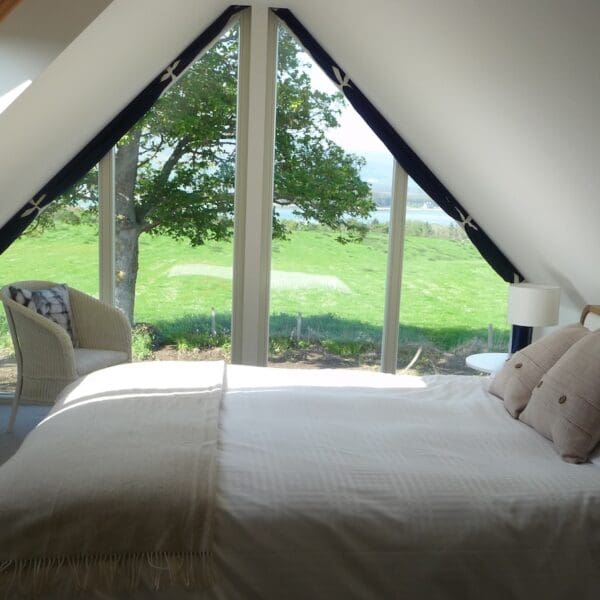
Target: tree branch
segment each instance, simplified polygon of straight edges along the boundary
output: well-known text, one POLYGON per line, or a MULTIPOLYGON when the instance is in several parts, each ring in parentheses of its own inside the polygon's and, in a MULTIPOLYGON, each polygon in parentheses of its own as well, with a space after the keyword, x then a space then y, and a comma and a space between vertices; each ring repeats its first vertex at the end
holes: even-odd
POLYGON ((168 181, 169 176, 179 160, 185 153, 189 151, 188 148, 190 137, 188 136, 183 136, 177 143, 173 151, 169 157, 165 162, 155 181, 161 185, 168 181))
POLYGON ((149 223, 151 222, 145 222, 143 226, 141 227, 140 232, 142 233, 146 233, 150 232, 155 229, 161 225, 160 221, 149 223))
MULTIPOLYGON (((160 190, 167 182, 171 173, 182 156, 188 152, 188 145, 190 140, 190 136, 183 136, 177 143, 171 154, 164 164, 160 171, 155 178, 154 182, 160 190)), ((143 231, 147 231, 146 229, 147 223, 146 219, 156 207, 166 200, 165 195, 160 195, 154 198, 155 202, 147 202, 147 198, 144 198, 141 205, 136 212, 137 214, 137 219, 140 224, 143 231)))

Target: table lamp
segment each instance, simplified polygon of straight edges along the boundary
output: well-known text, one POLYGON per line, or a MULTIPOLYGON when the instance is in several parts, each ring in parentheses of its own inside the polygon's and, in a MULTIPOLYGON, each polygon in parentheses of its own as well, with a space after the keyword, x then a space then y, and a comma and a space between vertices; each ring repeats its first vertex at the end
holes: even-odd
POLYGON ((511 353, 515 353, 531 343, 533 327, 554 325, 558 323, 560 300, 560 288, 555 286, 526 283, 509 285, 508 310, 508 321, 512 326, 511 353))

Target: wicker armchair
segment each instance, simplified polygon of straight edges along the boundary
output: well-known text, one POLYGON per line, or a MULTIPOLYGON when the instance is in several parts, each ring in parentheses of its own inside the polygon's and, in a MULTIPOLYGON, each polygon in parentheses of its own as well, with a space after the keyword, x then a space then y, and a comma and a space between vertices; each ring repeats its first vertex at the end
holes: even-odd
MULTIPOLYGON (((125 315, 120 310, 107 305, 92 297, 69 287, 69 297, 72 319, 79 346, 74 348, 69 336, 63 328, 45 317, 11 299, 8 285, 0 291, 13 343, 17 365, 17 383, 8 428, 9 433, 13 428, 19 403, 52 404, 61 390, 67 385, 87 373, 113 365, 131 361, 131 327, 125 315)), ((21 281, 10 285, 38 291, 58 284, 46 281, 21 281)))

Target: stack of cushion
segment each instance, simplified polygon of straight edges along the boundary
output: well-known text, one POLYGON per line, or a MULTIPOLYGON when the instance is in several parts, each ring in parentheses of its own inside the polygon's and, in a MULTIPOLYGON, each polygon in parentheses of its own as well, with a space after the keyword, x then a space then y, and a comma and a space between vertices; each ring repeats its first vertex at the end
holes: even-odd
POLYGON ((592 332, 578 324, 558 330, 513 355, 491 383, 489 391, 504 400, 505 407, 512 416, 519 419, 552 441, 564 461, 576 463, 586 462, 593 449, 600 441, 600 331, 592 332))

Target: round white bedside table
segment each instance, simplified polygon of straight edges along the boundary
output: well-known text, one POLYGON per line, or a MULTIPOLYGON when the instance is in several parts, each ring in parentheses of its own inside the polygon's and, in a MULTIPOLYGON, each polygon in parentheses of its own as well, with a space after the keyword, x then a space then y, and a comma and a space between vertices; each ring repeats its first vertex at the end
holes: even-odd
POLYGON ((500 370, 510 355, 507 353, 480 353, 467 356, 466 359, 466 365, 475 370, 480 372, 492 374, 500 370))

